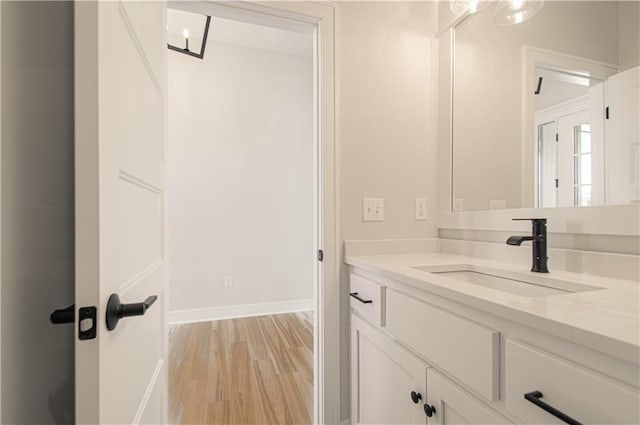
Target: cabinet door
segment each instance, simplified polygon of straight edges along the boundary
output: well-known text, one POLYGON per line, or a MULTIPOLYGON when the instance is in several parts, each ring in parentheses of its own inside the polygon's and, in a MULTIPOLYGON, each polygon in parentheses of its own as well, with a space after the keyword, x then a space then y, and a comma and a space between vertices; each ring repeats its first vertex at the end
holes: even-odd
POLYGON ((428 425, 436 424, 440 425, 453 424, 457 425, 462 424, 506 424, 510 423, 509 421, 465 391, 441 375, 433 369, 429 369, 427 373, 428 390, 426 403, 436 411, 428 419, 428 425))
POLYGON ((352 366, 352 422, 356 424, 426 424, 426 417, 423 410, 425 395, 427 366, 414 357, 379 331, 352 314, 351 362, 352 366), (421 397, 416 404, 412 399, 412 391, 421 397))

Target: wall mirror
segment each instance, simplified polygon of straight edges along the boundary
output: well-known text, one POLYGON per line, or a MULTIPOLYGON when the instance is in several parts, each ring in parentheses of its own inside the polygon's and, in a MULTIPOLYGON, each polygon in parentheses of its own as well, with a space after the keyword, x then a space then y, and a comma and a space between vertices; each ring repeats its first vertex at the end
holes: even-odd
POLYGON ((454 29, 452 91, 452 211, 467 211, 512 208, 561 207, 636 204, 640 202, 640 111, 638 106, 640 73, 640 1, 547 1, 529 20, 503 25, 498 12, 507 2, 495 2, 464 19, 454 29))

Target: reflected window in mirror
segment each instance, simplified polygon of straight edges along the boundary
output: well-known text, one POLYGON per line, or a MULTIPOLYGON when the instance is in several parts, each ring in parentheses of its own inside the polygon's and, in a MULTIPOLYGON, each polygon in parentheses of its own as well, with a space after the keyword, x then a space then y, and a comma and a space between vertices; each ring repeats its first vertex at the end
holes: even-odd
POLYGON ((452 92, 452 197, 467 210, 484 210, 499 207, 513 208, 615 205, 640 202, 640 132, 638 123, 640 90, 640 1, 555 1, 545 3, 544 7, 528 21, 509 27, 496 25, 492 9, 488 8, 466 18, 454 29, 452 92))

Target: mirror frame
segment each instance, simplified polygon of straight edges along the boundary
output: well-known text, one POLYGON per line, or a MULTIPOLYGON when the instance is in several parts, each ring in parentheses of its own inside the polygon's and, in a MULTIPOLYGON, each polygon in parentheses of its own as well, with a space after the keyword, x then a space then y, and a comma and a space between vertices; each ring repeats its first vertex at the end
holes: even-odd
MULTIPOLYGON (((466 13, 453 19, 448 27, 441 29, 437 35, 438 43, 438 95, 436 101, 438 116, 437 142, 438 146, 438 201, 439 208, 438 229, 446 229, 502 231, 522 231, 525 226, 520 222, 513 222, 511 218, 548 218, 549 233, 591 234, 629 236, 640 236, 640 204, 591 206, 585 207, 525 208, 470 211, 452 211, 453 193, 453 81, 455 46, 455 30, 470 17, 466 13)), ((527 118, 523 127, 522 144, 533 136, 535 122, 534 117, 527 118)), ((534 145, 528 147, 529 153, 522 156, 523 165, 528 161, 528 166, 534 168, 531 159, 533 155, 534 145)), ((528 67, 523 64, 522 74, 527 74, 528 67)), ((533 185, 528 192, 533 200, 533 185)), ((523 103, 522 108, 523 115, 527 109, 523 103)), ((532 97, 528 94, 523 100, 532 97)))

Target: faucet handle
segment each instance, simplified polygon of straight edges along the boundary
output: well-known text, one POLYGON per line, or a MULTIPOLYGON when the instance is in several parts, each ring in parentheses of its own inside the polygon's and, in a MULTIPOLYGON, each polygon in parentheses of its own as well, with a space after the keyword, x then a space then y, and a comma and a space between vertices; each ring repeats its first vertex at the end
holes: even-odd
POLYGON ((530 221, 533 223, 546 223, 548 219, 544 218, 514 218, 511 220, 516 221, 530 221))

